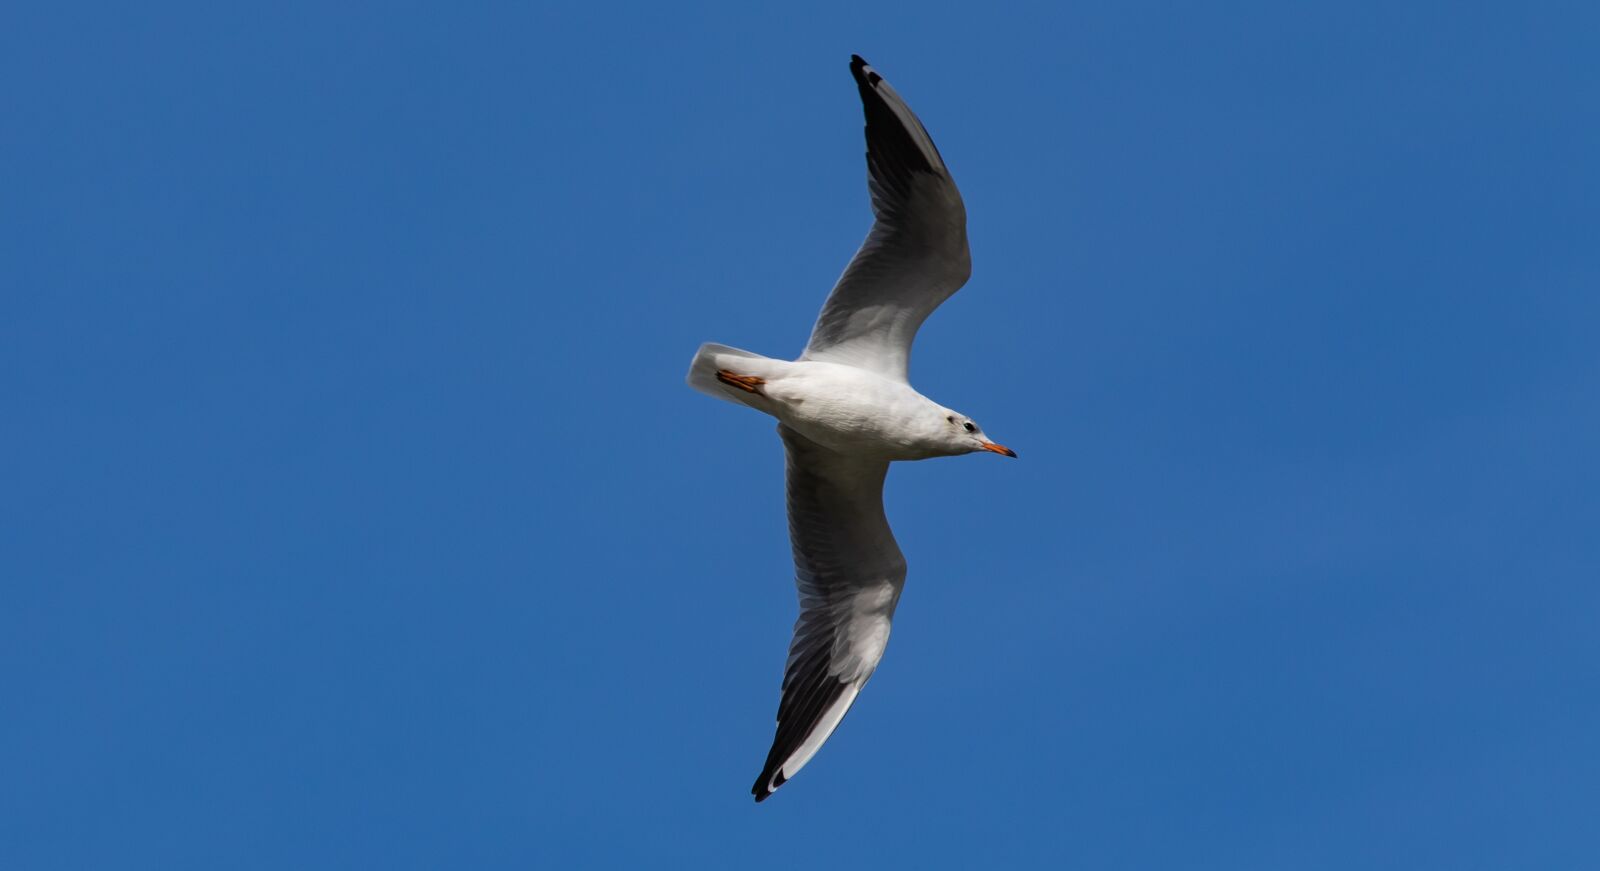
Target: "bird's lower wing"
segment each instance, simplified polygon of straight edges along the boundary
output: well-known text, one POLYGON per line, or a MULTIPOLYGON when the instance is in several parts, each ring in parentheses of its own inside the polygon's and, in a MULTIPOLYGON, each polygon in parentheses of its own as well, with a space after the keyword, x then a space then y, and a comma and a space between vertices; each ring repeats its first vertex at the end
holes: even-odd
POLYGON ((757 801, 763 800, 805 765, 833 732, 880 661, 888 639, 892 616, 904 582, 907 567, 884 516, 881 491, 889 463, 847 457, 814 443, 788 427, 779 426, 787 455, 787 500, 800 609, 786 667, 774 741, 762 771, 752 789, 757 801))

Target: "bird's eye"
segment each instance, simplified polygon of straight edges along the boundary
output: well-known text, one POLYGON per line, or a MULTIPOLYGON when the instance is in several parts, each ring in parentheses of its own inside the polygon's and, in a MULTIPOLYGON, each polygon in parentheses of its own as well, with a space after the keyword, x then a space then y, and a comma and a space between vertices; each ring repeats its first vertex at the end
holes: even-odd
POLYGON ((969 433, 976 432, 977 428, 972 422, 968 421, 963 424, 964 429, 969 433))

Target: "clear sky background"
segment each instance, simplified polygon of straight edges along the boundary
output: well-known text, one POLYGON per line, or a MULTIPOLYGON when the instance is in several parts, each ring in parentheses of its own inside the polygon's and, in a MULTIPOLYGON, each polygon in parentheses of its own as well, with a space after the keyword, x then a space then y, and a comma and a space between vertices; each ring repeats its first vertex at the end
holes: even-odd
POLYGON ((0 859, 4 869, 860 867, 1594 869, 1600 860, 1600 19, 1594 4, 1049 4, 1009 8, 856 2, 833 4, 442 5, 10 4, 0 16, 0 859), (975 275, 922 330, 912 376, 929 396, 972 415, 1021 459, 972 456, 896 467, 886 498, 911 574, 884 665, 825 751, 765 805, 748 794, 768 747, 794 602, 782 501, 781 448, 769 420, 691 392, 681 379, 702 340, 792 356, 870 221, 850 52, 861 52, 905 95, 932 131, 967 198, 975 275))

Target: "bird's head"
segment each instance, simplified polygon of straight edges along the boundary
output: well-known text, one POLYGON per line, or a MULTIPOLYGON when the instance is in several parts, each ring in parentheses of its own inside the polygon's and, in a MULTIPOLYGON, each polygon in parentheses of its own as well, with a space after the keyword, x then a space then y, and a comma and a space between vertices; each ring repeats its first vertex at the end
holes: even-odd
POLYGON ((1012 450, 989 439, 977 423, 965 415, 947 409, 942 412, 942 420, 939 427, 941 445, 949 455, 955 455, 982 451, 986 451, 1013 458, 1018 455, 1012 450))

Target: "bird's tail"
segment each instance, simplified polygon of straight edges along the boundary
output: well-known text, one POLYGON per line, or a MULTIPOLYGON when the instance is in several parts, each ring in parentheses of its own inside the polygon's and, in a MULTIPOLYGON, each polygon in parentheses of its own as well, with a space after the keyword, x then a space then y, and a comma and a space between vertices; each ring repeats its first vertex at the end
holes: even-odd
POLYGON ((698 350, 691 364, 686 381, 692 388, 711 396, 738 404, 753 405, 756 394, 730 388, 726 382, 719 381, 717 374, 720 369, 743 375, 766 376, 771 372, 776 361, 761 355, 728 346, 712 343, 704 343, 698 350))

